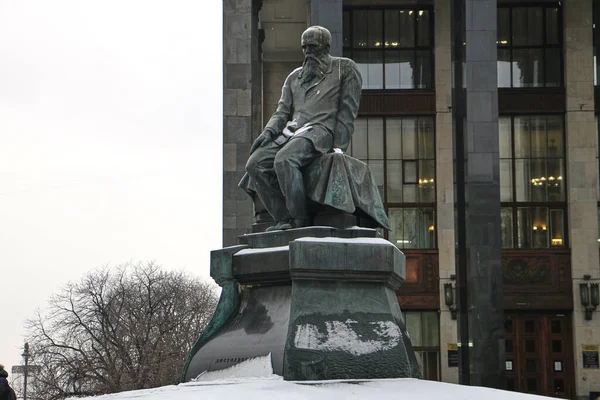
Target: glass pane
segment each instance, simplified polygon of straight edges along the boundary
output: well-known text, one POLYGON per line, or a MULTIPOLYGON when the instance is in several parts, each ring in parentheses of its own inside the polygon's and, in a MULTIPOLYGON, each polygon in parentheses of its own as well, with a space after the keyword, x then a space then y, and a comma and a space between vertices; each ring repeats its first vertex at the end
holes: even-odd
POLYGON ((386 147, 387 159, 402 159, 401 146, 402 118, 385 118, 386 130, 386 147))
POLYGON ((562 351, 562 341, 560 340, 552 340, 552 352, 555 353, 561 353, 562 351))
POLYGON ((427 380, 438 381, 440 380, 439 373, 439 351, 423 351, 417 353, 417 356, 420 357, 421 362, 423 379, 427 380))
POLYGON ((554 379, 554 390, 556 393, 560 393, 565 391, 564 387, 564 380, 562 379, 554 379))
POLYGON ((514 378, 507 378, 507 390, 512 391, 516 390, 515 389, 514 384, 514 378))
POLYGON ((526 372, 534 373, 537 372, 537 360, 535 359, 526 359, 526 372))
POLYGON ((431 248, 435 247, 434 224, 434 218, 433 209, 425 208, 421 209, 411 208, 402 209, 403 212, 402 237, 398 237, 397 232, 395 235, 396 244, 405 248, 431 248))
POLYGON ((513 341, 511 340, 505 340, 505 352, 508 353, 512 353, 513 351, 513 341))
POLYGON ((394 47, 398 47, 399 43, 399 14, 397 10, 384 10, 384 40, 386 48, 394 47))
POLYGON ((352 136, 352 156, 361 160, 366 161, 367 159, 368 142, 367 129, 367 118, 360 118, 355 120, 355 128, 354 132, 352 136))
POLYGON ((546 201, 546 191, 548 182, 548 178, 546 172, 546 159, 534 159, 530 160, 531 178, 531 193, 530 200, 536 202, 541 202, 546 201))
POLYGON ((418 202, 418 194, 417 196, 418 191, 417 184, 404 184, 402 189, 403 195, 403 202, 406 203, 414 203, 418 202))
POLYGON ((497 13, 497 41, 499 46, 504 46, 509 44, 510 36, 510 8, 498 8, 497 13))
POLYGON ((500 198, 501 202, 508 202, 512 201, 512 160, 501 160, 500 163, 500 198))
POLYGON ((428 10, 418 10, 417 22, 418 32, 417 31, 418 39, 418 46, 430 46, 430 16, 428 10))
POLYGON ((537 379, 531 378, 532 379, 527 379, 527 391, 532 393, 536 393, 537 391, 537 379))
POLYGON ((439 346, 439 319, 437 311, 433 312, 422 312, 422 339, 422 346, 426 346, 431 347, 439 346))
POLYGON ((422 346, 422 335, 421 316, 421 312, 405 312, 405 320, 407 332, 409 334, 413 347, 422 346))
POLYGON ((501 88, 511 87, 511 58, 509 49, 498 49, 497 74, 498 74, 497 81, 498 87, 501 88))
POLYGON ((402 118, 402 158, 406 160, 418 158, 416 128, 416 118, 402 118))
POLYGON ((547 191, 548 201, 565 201, 565 191, 563 177, 564 173, 563 170, 563 166, 564 162, 563 159, 547 159, 547 172, 548 176, 547 187, 547 191))
POLYGON ((548 141, 548 149, 547 153, 549 157, 564 157, 563 130, 563 120, 561 116, 546 116, 546 125, 548 141))
POLYGON ((515 158, 529 158, 531 153, 530 148, 530 117, 514 117, 514 140, 515 158))
POLYGON ((515 177, 516 193, 517 201, 530 201, 531 197, 531 190, 534 184, 534 182, 531 177, 530 164, 529 160, 521 160, 517 159, 515 162, 515 177))
POLYGON ((525 323, 525 332, 528 333, 535 333, 535 322, 532 320, 526 320, 525 323))
POLYGON ((381 10, 368 10, 368 48, 383 48, 383 14, 381 10))
POLYGON ((511 117, 500 117, 498 121, 499 133, 499 158, 511 158, 512 151, 511 148, 511 117))
POLYGON ((370 160, 374 159, 378 159, 383 160, 384 156, 383 145, 383 118, 368 118, 367 122, 368 136, 368 157, 370 160))
POLYGON ((513 328, 513 324, 512 320, 508 319, 506 320, 505 321, 505 333, 512 333, 513 328))
POLYGON ((361 74, 363 82, 362 89, 383 89, 383 53, 379 51, 357 51, 353 53, 357 68, 361 74))
MULTIPOLYGON (((553 246, 560 247, 564 246, 564 221, 563 210, 550 210, 550 225, 551 245, 553 246)), ((558 321, 552 321, 552 327, 554 330, 554 323, 556 322, 561 323, 558 321)), ((560 324, 559 327, 560 330, 560 324)))
POLYGON ((343 47, 348 47, 351 45, 350 30, 350 12, 348 11, 344 11, 343 14, 343 47))
POLYGON ((540 49, 513 49, 512 74, 512 87, 543 87, 544 78, 543 73, 543 51, 540 49))
POLYGON ((413 70, 413 87, 419 89, 431 88, 433 79, 432 76, 432 58, 432 54, 430 50, 426 50, 422 51, 416 51, 416 59, 415 66, 413 70))
POLYGON ((517 213, 517 230, 518 234, 517 241, 517 248, 532 248, 532 224, 531 220, 530 209, 526 208, 518 208, 517 213))
POLYGON ((551 321, 551 332, 554 334, 560 334, 562 331, 562 325, 560 320, 555 320, 551 321))
POLYGON ((405 245, 406 248, 420 248, 419 244, 420 234, 423 228, 423 224, 421 216, 419 210, 415 209, 404 209, 403 211, 404 223, 403 227, 404 235, 404 239, 409 241, 405 245))
POLYGON ((403 218, 402 209, 390 209, 388 213, 390 224, 391 229, 389 232, 389 240, 400 248, 403 248, 405 244, 404 242, 402 229, 403 223, 403 218))
POLYGON ((435 202, 435 186, 434 181, 435 171, 434 173, 435 166, 435 162, 432 160, 425 161, 419 161, 419 178, 418 182, 419 192, 419 202, 427 203, 428 202, 435 202))
POLYGON ((547 150, 546 122, 546 117, 542 116, 532 116, 529 120, 529 127, 531 148, 530 149, 530 157, 537 158, 547 157, 546 149, 547 150))
POLYGON ((533 248, 545 248, 549 247, 548 234, 548 209, 545 207, 532 207, 533 220, 533 224, 532 228, 533 232, 533 248))
POLYGON ((502 248, 511 248, 514 246, 513 241, 513 224, 512 209, 508 208, 501 208, 501 244, 502 248))
POLYGON ((513 17, 512 25, 513 33, 513 45, 520 46, 532 45, 534 46, 543 44, 543 7, 515 7, 512 9, 513 17))
POLYGON ((417 171, 417 165, 418 165, 417 161, 404 161, 403 164, 404 177, 403 182, 406 183, 410 183, 415 184, 418 182, 417 171))
POLYGON ((545 87, 560 87, 562 82, 561 77, 561 50, 558 48, 545 49, 545 87))
POLYGON ((418 141, 419 159, 435 159, 434 129, 434 122, 432 118, 423 117, 418 119, 418 141))
POLYGON ((535 353, 536 351, 535 340, 525 340, 525 349, 527 353, 535 353))
MULTIPOLYGON (((560 43, 558 8, 554 7, 546 8, 546 44, 555 45, 560 43)), ((599 20, 596 23, 600 22, 599 20)))
POLYGON ((403 201, 402 196, 402 166, 401 161, 397 160, 389 160, 387 163, 387 203, 400 203, 403 201))
POLYGON ((383 193, 384 185, 384 161, 378 161, 368 160, 368 164, 374 179, 379 190, 379 193, 382 199, 384 198, 384 191, 383 193))
POLYGON ((414 10, 399 10, 399 17, 400 39, 399 45, 402 47, 415 47, 414 28, 414 10))
POLYGON ((415 87, 414 75, 415 57, 415 53, 412 51, 398 51, 390 50, 385 52, 385 72, 386 76, 385 81, 385 87, 388 89, 411 89, 415 87))
POLYGON ((352 47, 357 48, 366 48, 367 44, 368 31, 367 30, 368 25, 364 23, 367 19, 367 10, 357 10, 352 12, 352 24, 353 34, 352 43, 352 47))

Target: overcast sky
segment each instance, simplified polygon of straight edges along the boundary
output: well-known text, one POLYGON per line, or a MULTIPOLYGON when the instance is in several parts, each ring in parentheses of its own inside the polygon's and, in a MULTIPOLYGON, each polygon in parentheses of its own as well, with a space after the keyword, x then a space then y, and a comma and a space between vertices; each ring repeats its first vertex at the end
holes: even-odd
POLYGON ((194 275, 208 278, 209 250, 221 247, 222 123, 222 27, 221 0, 0 0, 0 362, 8 368, 21 363, 20 355, 24 341, 24 322, 68 281, 77 281, 88 271, 106 264, 153 260, 167 269, 182 269, 194 275))

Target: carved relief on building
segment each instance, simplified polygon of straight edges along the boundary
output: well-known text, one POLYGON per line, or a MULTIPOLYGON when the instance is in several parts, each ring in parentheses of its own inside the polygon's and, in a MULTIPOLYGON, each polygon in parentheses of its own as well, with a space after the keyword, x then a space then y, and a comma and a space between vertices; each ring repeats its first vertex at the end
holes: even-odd
POLYGON ((571 309, 573 303, 571 281, 570 254, 569 250, 502 250, 502 265, 504 276, 505 309, 571 309))

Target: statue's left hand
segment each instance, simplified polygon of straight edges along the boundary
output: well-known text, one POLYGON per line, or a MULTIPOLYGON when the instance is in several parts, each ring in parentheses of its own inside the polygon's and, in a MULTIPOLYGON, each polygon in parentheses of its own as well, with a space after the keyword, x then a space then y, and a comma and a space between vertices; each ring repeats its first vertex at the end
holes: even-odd
POLYGON ((253 143, 250 150, 250 154, 251 154, 258 148, 265 145, 270 141, 272 140, 271 134, 270 131, 266 130, 259 135, 253 143))

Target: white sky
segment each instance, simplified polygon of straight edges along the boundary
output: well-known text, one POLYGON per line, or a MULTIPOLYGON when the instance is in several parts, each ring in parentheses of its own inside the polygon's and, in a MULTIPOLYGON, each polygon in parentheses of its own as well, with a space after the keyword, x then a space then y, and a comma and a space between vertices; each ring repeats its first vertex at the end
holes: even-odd
POLYGON ((182 269, 196 276, 209 277, 209 250, 221 247, 222 123, 222 25, 221 0, 0 0, 0 305, 0 362, 8 368, 20 363, 25 321, 68 281, 78 281, 84 273, 101 265, 154 260, 166 269, 182 269))

